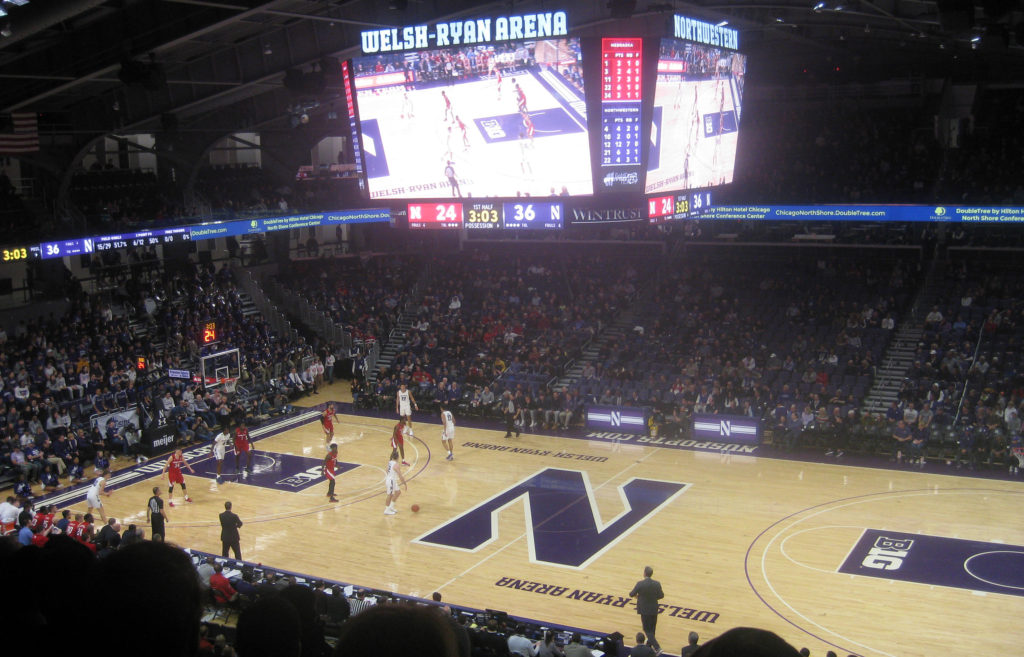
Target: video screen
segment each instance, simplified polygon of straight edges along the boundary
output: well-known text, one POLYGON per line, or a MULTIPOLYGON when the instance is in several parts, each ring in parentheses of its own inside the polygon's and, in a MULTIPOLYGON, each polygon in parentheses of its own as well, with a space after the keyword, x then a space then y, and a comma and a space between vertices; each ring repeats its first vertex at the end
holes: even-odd
POLYGON ((742 110, 742 100, 746 67, 746 56, 733 51, 667 38, 661 40, 654 100, 650 147, 644 193, 701 188, 727 184, 733 182, 738 131, 742 110))
POLYGON ((371 199, 553 196, 590 195, 593 189, 579 39, 558 38, 438 50, 365 56, 353 59, 363 154, 371 199))

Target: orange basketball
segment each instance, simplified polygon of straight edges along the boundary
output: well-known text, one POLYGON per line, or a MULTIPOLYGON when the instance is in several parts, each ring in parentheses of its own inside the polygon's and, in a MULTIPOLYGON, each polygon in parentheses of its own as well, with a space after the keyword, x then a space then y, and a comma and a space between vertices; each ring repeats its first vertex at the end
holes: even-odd
POLYGON ((420 508, 418 504, 414 504, 410 507, 413 512, 417 512, 421 509, 420 508))

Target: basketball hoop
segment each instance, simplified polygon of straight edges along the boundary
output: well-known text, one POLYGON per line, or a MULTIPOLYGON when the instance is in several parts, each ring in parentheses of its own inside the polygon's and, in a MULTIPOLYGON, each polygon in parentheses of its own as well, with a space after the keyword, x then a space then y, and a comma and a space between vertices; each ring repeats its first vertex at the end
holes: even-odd
POLYGON ((237 377, 206 377, 204 381, 206 389, 213 389, 218 388, 226 394, 235 394, 237 387, 237 377))

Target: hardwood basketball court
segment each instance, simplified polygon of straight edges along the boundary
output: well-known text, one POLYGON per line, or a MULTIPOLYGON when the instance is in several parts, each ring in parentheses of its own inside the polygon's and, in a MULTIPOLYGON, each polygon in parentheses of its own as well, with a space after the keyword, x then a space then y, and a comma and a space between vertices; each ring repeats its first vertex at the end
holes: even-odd
MULTIPOLYGON (((603 632, 621 631, 628 639, 640 629, 638 615, 625 598, 645 565, 652 565, 666 592, 657 635, 665 651, 676 654, 692 629, 706 639, 738 625, 765 627, 817 655, 831 648, 842 654, 908 657, 958 653, 957 645, 981 654, 1016 654, 1024 634, 1013 620, 1024 616, 1024 527, 1019 512, 1024 496, 1018 483, 921 472, 866 468, 527 434, 506 440, 503 431, 457 427, 454 461, 445 461, 437 423, 418 421, 407 451, 409 485, 394 516, 384 516, 383 475, 394 417, 337 416, 338 459, 350 468, 338 477, 339 504, 328 504, 319 465, 326 451, 321 426, 311 411, 303 423, 257 440, 256 474, 250 482, 235 479, 232 453, 224 464, 228 479, 219 486, 213 481, 214 464, 206 446, 190 461, 198 475, 185 474, 194 503, 185 504, 177 491, 167 530, 170 543, 220 553, 218 514, 228 498, 246 525, 241 529, 243 558, 269 566, 425 598, 435 590, 454 603, 603 632), (487 501, 519 485, 519 489, 492 503, 503 507, 491 528, 487 501)), ((105 500, 108 516, 144 524, 144 506, 153 485, 167 486, 153 462, 144 473, 135 468, 114 476, 114 494, 105 500)), ((85 511, 81 496, 72 508, 85 511)))

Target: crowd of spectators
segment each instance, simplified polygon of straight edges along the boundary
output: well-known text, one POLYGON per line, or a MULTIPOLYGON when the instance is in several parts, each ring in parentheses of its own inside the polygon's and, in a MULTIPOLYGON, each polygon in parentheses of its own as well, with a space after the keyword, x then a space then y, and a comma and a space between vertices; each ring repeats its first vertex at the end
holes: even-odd
MULTIPOLYGON (((644 634, 637 633, 632 649, 618 633, 596 636, 542 626, 492 610, 482 611, 451 606, 436 592, 429 600, 401 597, 388 592, 332 584, 247 563, 192 554, 132 525, 124 528, 112 517, 97 531, 90 514, 72 516, 52 506, 18 511, 18 533, 0 539, 0 564, 12 589, 24 593, 0 598, 0 610, 9 622, 25 630, 8 645, 19 648, 45 634, 90 622, 98 610, 118 624, 117 642, 136 647, 155 657, 277 657, 349 657, 378 654, 436 657, 591 657, 602 654, 656 655, 644 634), (33 593, 57 590, 68 594, 60 596, 33 593)), ((736 627, 700 645, 697 632, 690 632, 680 656, 732 654, 742 645, 758 645, 758 654, 785 657, 804 655, 770 631, 736 627)), ((109 653, 109 641, 93 641, 76 650, 87 657, 109 653)))
POLYGON ((1021 416, 1024 391, 1020 386, 1023 365, 1019 351, 1024 334, 1021 299, 1024 294, 1024 279, 1010 266, 988 259, 966 256, 948 262, 939 272, 936 287, 941 294, 923 316, 923 334, 915 348, 912 363, 902 383, 898 398, 885 413, 885 429, 893 439, 892 455, 895 460, 924 466, 927 457, 970 469, 984 465, 1016 472, 1020 465, 1012 450, 1021 446, 1021 416))
POLYGON ((493 75, 498 71, 507 76, 535 65, 535 44, 527 42, 499 44, 492 46, 469 46, 458 49, 422 52, 411 58, 404 55, 385 54, 357 59, 354 63, 357 77, 382 73, 402 72, 408 85, 425 85, 441 82, 449 84, 477 79, 493 75))
POLYGON ((934 201, 934 185, 942 155, 934 135, 932 118, 922 109, 873 108, 853 99, 844 99, 827 105, 798 107, 787 103, 758 105, 751 100, 744 109, 736 166, 736 183, 727 194, 728 202, 797 204, 842 203, 929 203, 934 201))
POLYGON ((813 260, 802 263, 739 261, 697 262, 691 259, 676 262, 629 332, 605 343, 597 361, 585 363, 580 380, 573 385, 583 399, 597 403, 647 407, 652 410, 651 430, 672 433, 685 432, 694 413, 745 415, 763 420, 767 426, 783 426, 795 415, 806 414, 804 426, 813 421, 820 428, 856 419, 891 331, 912 294, 917 273, 914 261, 813 260))
MULTIPOLYGON (((968 116, 958 120, 955 134, 945 129, 954 119, 936 117, 932 104, 922 102, 889 107, 868 99, 846 98, 799 102, 771 102, 749 99, 744 106, 737 157, 735 185, 717 191, 717 205, 771 204, 886 204, 890 203, 957 204, 981 206, 1020 205, 1024 202, 1024 186, 1016 174, 1021 164, 1021 136, 1024 132, 1024 94, 1017 89, 980 89, 968 116)), ((762 227, 746 226, 737 231, 767 241, 788 240, 795 233, 819 230, 836 235, 836 242, 921 244, 933 241, 936 230, 898 223, 894 225, 850 222, 820 223, 816 230, 813 223, 783 223, 762 227)), ((949 243, 1000 246, 1021 243, 1020 232, 992 226, 952 226, 940 228, 949 243)))
POLYGON ((506 390, 512 393, 520 406, 552 411, 549 426, 567 427, 569 414, 579 411, 580 402, 572 396, 551 395, 548 383, 565 372, 565 367, 600 330, 631 303, 643 266, 621 258, 606 260, 596 256, 516 256, 475 251, 432 260, 421 294, 407 309, 412 324, 390 365, 380 371, 373 390, 362 391, 371 404, 386 405, 402 382, 407 384, 421 403, 432 409, 444 401, 463 411, 497 415, 496 397, 506 390))
POLYGON ((279 212, 286 215, 297 201, 293 196, 294 192, 291 186, 282 181, 275 181, 262 167, 247 165, 211 165, 201 168, 196 178, 195 188, 214 211, 230 214, 253 212, 279 212))
POLYGON ((0 468, 24 477, 23 497, 30 498, 34 483, 45 489, 82 479, 85 466, 101 469, 112 459, 137 456, 140 436, 136 425, 113 418, 101 423, 93 419, 132 409, 137 402, 142 423, 162 415, 173 421, 179 443, 210 439, 218 426, 242 420, 254 423, 291 410, 292 400, 316 392, 333 374, 324 365, 335 351, 334 346, 295 334, 279 335, 256 310, 247 308, 229 268, 202 265, 123 278, 111 292, 87 294, 77 288, 64 315, 18 324, 9 335, 0 328, 0 468), (199 372, 199 359, 214 350, 236 349, 241 351, 230 381, 196 382, 165 377, 168 368, 199 372), (203 326, 211 321, 217 323, 219 338, 216 346, 200 344, 203 326), (141 358, 146 369, 137 367, 141 358))
POLYGON ((340 261, 299 261, 290 263, 278 273, 278 280, 288 289, 305 297, 314 307, 329 314, 333 321, 351 333, 354 341, 363 344, 383 341, 394 327, 398 316, 411 298, 411 292, 424 265, 417 257, 382 257, 350 258, 340 261))
POLYGON ((986 89, 979 92, 975 105, 976 110, 971 118, 963 122, 966 129, 961 131, 958 147, 946 151, 947 160, 939 180, 938 188, 942 190, 942 201, 972 205, 1024 205, 1024 183, 1017 173, 1021 168, 1024 139, 1024 92, 1018 89, 986 89))
MULTIPOLYGON (((1016 355, 1006 351, 1020 339, 1007 331, 1016 326, 1015 279, 985 271, 956 286, 967 265, 951 268, 951 304, 984 294, 958 322, 948 308, 946 323, 929 323, 897 404, 884 418, 862 412, 863 403, 896 325, 902 321, 923 280, 919 253, 892 251, 873 256, 814 258, 792 261, 723 258, 674 260, 659 276, 623 258, 491 254, 484 250, 473 250, 422 263, 399 274, 387 258, 359 262, 347 275, 354 281, 376 266, 388 274, 373 279, 389 283, 361 296, 378 301, 361 309, 361 324, 344 301, 349 284, 333 264, 300 263, 290 283, 296 289, 317 289, 316 303, 356 330, 360 326, 394 327, 403 312, 409 329, 395 336, 396 355, 371 385, 356 378, 353 389, 357 405, 389 409, 399 384, 406 383, 424 409, 446 402, 458 413, 500 417, 510 394, 521 428, 565 429, 582 424, 584 405, 596 403, 644 407, 650 410, 652 432, 686 434, 694 413, 747 415, 761 419, 779 447, 789 450, 811 447, 841 456, 845 451, 886 452, 904 462, 929 456, 972 467, 980 460, 1010 468, 1012 430, 991 440, 979 421, 953 421, 976 414, 1008 416, 1020 403, 1012 388, 1016 373, 1016 355), (638 289, 655 288, 624 333, 604 342, 596 361, 583 360, 580 376, 563 392, 552 385, 596 334, 633 304, 638 289), (896 449, 897 416, 923 428, 934 422, 934 437, 912 440, 913 449, 896 449), (983 323, 995 342, 974 361, 970 335, 978 335, 983 323), (1008 374, 988 365, 1014 359, 1008 374), (957 453, 965 433, 973 448, 957 453), (992 306, 990 285, 1002 295, 992 306), (980 374, 985 385, 966 385, 980 374), (411 281, 424 281, 415 295, 411 281)), ((364 339, 379 340, 391 330, 356 332, 364 339)))
POLYGON ((171 224, 186 212, 180 190, 160 184, 154 172, 137 169, 117 169, 112 167, 80 172, 73 176, 68 194, 71 202, 85 217, 91 227, 99 229, 112 229, 171 224))

